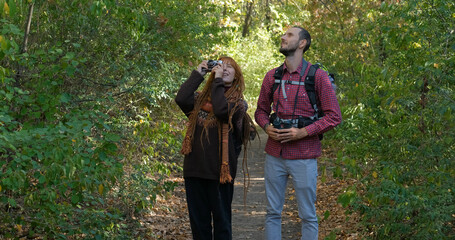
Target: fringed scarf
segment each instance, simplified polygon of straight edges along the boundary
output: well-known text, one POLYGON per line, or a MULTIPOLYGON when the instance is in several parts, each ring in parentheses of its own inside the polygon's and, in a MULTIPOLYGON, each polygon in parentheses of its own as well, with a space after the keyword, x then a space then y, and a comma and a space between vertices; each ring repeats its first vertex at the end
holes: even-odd
MULTIPOLYGON (((220 130, 220 152, 221 157, 220 182, 221 184, 232 182, 232 177, 230 173, 229 162, 229 123, 220 123, 216 118, 213 112, 213 107, 209 98, 207 102, 201 106, 201 110, 197 114, 194 112, 191 113, 189 119, 187 131, 184 139, 182 145, 181 153, 185 155, 189 154, 192 150, 192 142, 194 137, 194 133, 196 121, 200 125, 204 127, 204 129, 214 127, 217 125, 220 130), (198 119, 194 119, 195 116, 198 119)), ((229 120, 231 122, 231 115, 229 120)))

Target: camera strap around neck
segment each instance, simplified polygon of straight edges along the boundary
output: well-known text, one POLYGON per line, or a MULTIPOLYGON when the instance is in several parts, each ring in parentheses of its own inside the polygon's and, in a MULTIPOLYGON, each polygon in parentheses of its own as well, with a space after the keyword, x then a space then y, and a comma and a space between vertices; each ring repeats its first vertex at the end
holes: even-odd
MULTIPOLYGON (((308 63, 305 59, 302 58, 302 68, 300 72, 299 80, 298 82, 289 80, 283 81, 284 72, 283 69, 281 74, 280 79, 275 79, 275 82, 279 81, 279 89, 282 89, 283 98, 287 100, 287 95, 285 89, 285 83, 291 84, 294 85, 298 85, 298 88, 295 97, 292 119, 294 119, 295 115, 295 111, 298 99, 298 95, 300 88, 300 86, 305 84, 306 83, 301 81, 302 78, 305 73, 308 63)), ((280 99, 278 95, 275 112, 278 114, 278 110, 280 102, 280 99)))

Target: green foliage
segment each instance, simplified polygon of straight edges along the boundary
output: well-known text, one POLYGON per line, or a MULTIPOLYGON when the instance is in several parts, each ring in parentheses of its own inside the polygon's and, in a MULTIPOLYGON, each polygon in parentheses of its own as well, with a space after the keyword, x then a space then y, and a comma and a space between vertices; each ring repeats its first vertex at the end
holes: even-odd
MULTIPOLYGON (((428 239, 432 238, 447 239, 454 236, 453 225, 454 197, 453 192, 454 180, 454 148, 452 142, 454 138, 453 128, 454 118, 452 113, 455 109, 453 59, 453 33, 443 34, 448 29, 453 29, 453 4, 443 1, 408 1, 401 3, 383 3, 377 6, 373 5, 364 12, 352 8, 351 13, 356 13, 353 17, 359 19, 359 24, 345 28, 333 38, 339 37, 342 45, 349 49, 357 48, 355 54, 338 52, 340 56, 351 61, 334 65, 339 72, 338 84, 341 90, 340 95, 344 120, 342 126, 335 132, 335 136, 343 145, 342 150, 345 155, 341 159, 343 169, 360 180, 362 184, 349 189, 338 198, 341 204, 351 206, 363 213, 363 220, 368 232, 374 232, 374 239, 428 239), (355 164, 349 159, 355 159, 355 164)), ((321 33, 326 34, 334 29, 321 33)))
MULTIPOLYGON (((172 171, 181 171, 181 166, 177 160, 180 156, 180 144, 183 134, 182 135, 183 128, 179 127, 177 121, 179 118, 173 114, 165 116, 160 116, 157 114, 152 115, 156 109, 150 110, 144 107, 143 115, 139 116, 140 120, 135 125, 133 129, 133 136, 130 143, 125 144, 125 149, 126 157, 129 168, 125 171, 129 173, 119 182, 119 190, 115 193, 115 197, 121 201, 124 208, 129 209, 128 212, 139 212, 153 206, 158 195, 162 195, 166 196, 166 193, 172 191, 176 185, 176 183, 168 179, 172 171)), ((172 112, 176 112, 175 108, 172 112)))
POLYGON ((131 233, 124 231, 131 209, 138 211, 152 206, 157 196, 173 190, 174 183, 166 179, 172 171, 180 168, 168 159, 172 155, 177 155, 181 129, 174 130, 170 127, 179 125, 181 116, 165 124, 157 116, 167 114, 168 109, 161 110, 161 104, 172 100, 178 86, 183 73, 182 63, 199 57, 193 45, 208 45, 212 42, 217 42, 217 34, 207 38, 208 31, 215 32, 214 25, 204 17, 195 17, 197 7, 211 9, 213 5, 200 6, 194 1, 174 1, 171 9, 166 2, 131 1, 119 3, 115 1, 70 1, 15 1, 1 2, 3 16, 0 37, 1 120, 0 167, 1 233, 8 237, 19 235, 42 236, 53 238, 129 238, 131 233), (24 33, 18 26, 24 26, 33 3, 31 33, 24 33), (195 43, 180 44, 184 36, 195 43), (181 25, 181 16, 187 16, 187 25, 181 25), (135 128, 144 121, 143 115, 149 125, 135 128), (23 42, 24 36, 28 36, 28 45, 23 42), (118 196, 124 200, 112 203, 118 196), (8 4, 10 12, 3 11, 8 4), (139 151, 132 155, 127 151, 139 151), (138 149, 137 143, 146 150, 138 149), (134 130, 142 132, 135 135, 134 130))
POLYGON ((216 46, 216 48, 221 55, 226 55, 234 58, 241 67, 244 76, 246 88, 245 95, 247 101, 250 106, 255 106, 266 71, 276 67, 280 65, 283 59, 279 54, 277 47, 274 41, 276 37, 270 35, 266 30, 257 29, 245 38, 240 37, 238 34, 232 33, 231 41, 226 46, 216 46))
MULTIPOLYGON (((25 237, 118 239, 135 238, 129 228, 137 226, 129 217, 151 207, 158 196, 168 194, 176 184, 168 178, 181 170, 180 144, 184 129, 184 116, 173 102, 174 94, 192 69, 202 60, 227 55, 233 57, 242 67, 247 86, 246 97, 252 114, 265 72, 279 65, 284 57, 278 53, 279 37, 289 25, 300 25, 309 30, 313 39, 310 50, 305 57, 312 62, 321 62, 337 75, 338 94, 344 121, 336 130, 326 134, 325 144, 337 150, 333 173, 336 177, 354 177, 360 184, 349 187, 338 199, 342 205, 362 213, 365 231, 374 233, 373 239, 453 239, 454 185, 454 128, 455 118, 454 3, 445 0, 375 1, 258 1, 249 12, 250 1, 186 1, 115 1, 111 0, 51 1, 0 1, 0 178, 0 232, 7 237, 25 237), (24 29, 33 5, 30 33, 24 29), (251 20, 246 37, 241 37, 248 16, 251 20)), ((333 231, 326 239, 335 239, 337 234, 333 231)))
POLYGON ((107 211, 100 211, 97 207, 102 204, 104 194, 115 184, 117 176, 122 174, 122 165, 119 161, 117 144, 121 137, 110 129, 108 116, 101 112, 102 108, 92 104, 91 111, 71 104, 72 96, 60 90, 65 77, 73 75, 76 64, 85 60, 75 58, 74 52, 66 52, 57 48, 51 48, 46 52, 42 50, 32 54, 21 53, 14 39, 23 35, 14 24, 3 21, 2 58, 2 68, 0 97, 2 104, 0 115, 1 120, 0 165, 1 180, 0 207, 4 211, 1 218, 1 226, 6 228, 4 234, 8 237, 24 234, 17 226, 28 230, 28 236, 45 232, 49 236, 63 238, 65 234, 101 234, 118 216, 111 214, 107 211), (80 215, 98 219, 96 228, 90 223, 79 222, 80 215), (25 73, 29 74, 23 82, 25 73), (15 69, 16 64, 21 67, 15 69))

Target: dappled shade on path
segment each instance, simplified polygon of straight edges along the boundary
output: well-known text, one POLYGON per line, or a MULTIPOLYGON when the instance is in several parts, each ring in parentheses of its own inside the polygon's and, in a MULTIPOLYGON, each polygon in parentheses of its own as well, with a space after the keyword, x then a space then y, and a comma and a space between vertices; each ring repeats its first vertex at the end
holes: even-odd
MULTIPOLYGON (((240 156, 238 172, 235 185, 234 199, 232 204, 233 218, 233 239, 244 239, 263 240, 266 205, 263 173, 265 155, 264 148, 267 136, 261 133, 260 140, 256 139, 252 144, 248 153, 248 162, 250 181, 245 206, 244 201, 242 161, 243 152, 240 156)), ((355 181, 335 179, 327 170, 327 174, 321 172, 318 178, 317 195, 317 213, 319 217, 319 240, 330 236, 334 239, 362 239, 358 226, 359 216, 354 213, 347 215, 348 209, 343 208, 337 201, 338 195, 355 181), (321 176, 325 176, 324 181, 321 176)), ((191 232, 187 213, 183 179, 181 177, 174 179, 179 183, 174 193, 166 199, 159 199, 156 205, 150 213, 145 215, 142 221, 143 230, 147 232, 151 239, 167 239, 171 240, 191 239, 191 232)), ((289 181, 283 213, 282 224, 283 239, 300 239, 300 224, 295 197, 291 181, 289 181)), ((319 163, 320 170, 322 165, 330 165, 327 160, 319 163)))

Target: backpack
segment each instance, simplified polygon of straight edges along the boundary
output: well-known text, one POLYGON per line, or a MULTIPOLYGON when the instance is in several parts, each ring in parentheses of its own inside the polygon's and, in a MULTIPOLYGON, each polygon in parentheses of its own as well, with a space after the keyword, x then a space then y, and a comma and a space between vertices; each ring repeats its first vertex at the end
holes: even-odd
MULTIPOLYGON (((319 63, 315 64, 311 65, 307 75, 304 80, 303 84, 299 82, 293 81, 288 81, 288 83, 296 85, 304 85, 311 104, 315 112, 314 116, 310 117, 310 121, 314 122, 318 120, 324 116, 323 110, 318 109, 318 103, 317 105, 318 100, 315 88, 315 74, 319 68, 327 72, 330 81, 333 89, 336 91, 335 77, 333 73, 329 73, 325 67, 319 63)), ((280 85, 283 74, 283 68, 284 64, 276 69, 274 75, 275 81, 271 94, 273 94, 280 85)), ((308 63, 304 60, 304 65, 301 72, 303 77, 306 67, 308 63)), ((320 134, 318 139, 323 140, 323 134, 320 134)))

